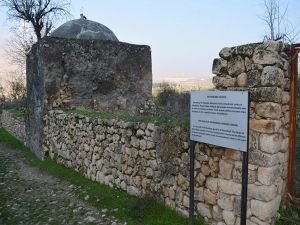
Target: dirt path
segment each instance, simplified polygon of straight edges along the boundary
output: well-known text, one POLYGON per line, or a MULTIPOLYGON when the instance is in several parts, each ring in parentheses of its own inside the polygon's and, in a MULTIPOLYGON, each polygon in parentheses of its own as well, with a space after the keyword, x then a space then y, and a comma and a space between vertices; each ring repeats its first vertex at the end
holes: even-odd
POLYGON ((87 202, 76 197, 75 192, 77 188, 80 188, 58 179, 29 165, 23 157, 17 151, 0 145, 0 224, 16 224, 45 225, 84 224, 123 225, 127 223, 121 222, 116 219, 106 215, 107 209, 98 209, 92 206, 87 202))

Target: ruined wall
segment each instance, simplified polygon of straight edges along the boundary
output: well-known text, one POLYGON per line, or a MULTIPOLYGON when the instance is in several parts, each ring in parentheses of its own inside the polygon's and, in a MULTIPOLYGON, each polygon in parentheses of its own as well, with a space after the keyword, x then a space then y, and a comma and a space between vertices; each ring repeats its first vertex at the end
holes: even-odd
MULTIPOLYGON (((249 90, 250 94, 251 107, 250 112, 250 138, 249 161, 248 220, 247 224, 273 224, 282 198, 286 191, 287 171, 289 143, 289 110, 290 88, 289 59, 289 46, 278 42, 270 42, 259 44, 255 44, 240 46, 233 48, 225 48, 220 51, 220 58, 214 60, 213 67, 213 71, 216 75, 213 79, 214 84, 218 89, 225 90, 249 90)), ((240 181, 241 165, 239 153, 232 153, 238 157, 223 157, 220 163, 219 197, 218 204, 225 194, 227 200, 234 198, 233 203, 239 203, 240 199, 235 193, 240 193, 240 181)), ((225 219, 224 212, 233 219, 238 216, 239 210, 231 204, 222 207, 219 203, 220 207, 224 209, 223 214, 223 219, 225 219)))
MULTIPOLYGON (((171 130, 144 123, 133 123, 115 120, 105 120, 67 114, 53 110, 48 112, 44 119, 45 123, 43 148, 47 155, 59 163, 81 172, 86 176, 109 185, 119 187, 131 194, 140 195, 149 194, 164 202, 169 206, 187 215, 189 203, 189 148, 188 133, 179 128, 171 130)), ((281 43, 268 42, 261 44, 252 44, 243 46, 221 49, 220 58, 214 60, 213 71, 216 75, 213 80, 217 88, 221 90, 249 90, 251 103, 250 127, 249 174, 247 224, 274 224, 279 207, 286 188, 289 129, 289 78, 288 47, 281 43)), ((197 143, 196 148, 195 177, 195 213, 202 216, 212 224, 225 225, 239 224, 242 163, 242 154, 235 150, 197 143)))
POLYGON ((15 116, 11 113, 6 110, 2 110, 2 111, 0 114, 0 127, 2 127, 17 138, 19 140, 26 144, 25 125, 25 123, 24 118, 15 116))
POLYGON ((151 51, 149 46, 139 45, 135 45, 119 42, 92 40, 63 39, 50 37, 46 37, 33 46, 27 58, 27 80, 28 108, 29 116, 27 122, 27 131, 29 146, 40 158, 44 158, 41 149, 43 124, 42 119, 46 111, 52 108, 70 108, 74 107, 83 108, 91 108, 96 110, 120 113, 135 114, 139 106, 143 104, 151 95, 152 84, 151 51))

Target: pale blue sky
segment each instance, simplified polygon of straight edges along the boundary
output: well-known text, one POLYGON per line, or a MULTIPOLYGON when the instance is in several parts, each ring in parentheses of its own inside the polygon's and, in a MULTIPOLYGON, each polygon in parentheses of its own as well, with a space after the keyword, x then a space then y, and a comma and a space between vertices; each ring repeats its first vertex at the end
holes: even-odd
MULTIPOLYGON (((85 14, 88 19, 97 21, 109 27, 116 35, 120 41, 138 44, 143 44, 150 45, 152 50, 153 72, 154 80, 166 79, 169 77, 193 77, 198 78, 211 75, 211 67, 213 58, 218 57, 219 50, 223 47, 229 47, 252 42, 259 42, 263 40, 266 28, 262 21, 258 18, 264 11, 262 0, 208 0, 204 1, 198 0, 126 0, 72 0, 71 12, 74 19, 79 17, 81 10, 85 14)), ((281 0, 282 5, 289 4, 287 16, 290 21, 295 25, 300 24, 300 0, 281 0)), ((6 20, 6 15, 4 10, 0 8, 0 23, 1 27, 0 44, 4 44, 6 38, 10 21, 6 20)))

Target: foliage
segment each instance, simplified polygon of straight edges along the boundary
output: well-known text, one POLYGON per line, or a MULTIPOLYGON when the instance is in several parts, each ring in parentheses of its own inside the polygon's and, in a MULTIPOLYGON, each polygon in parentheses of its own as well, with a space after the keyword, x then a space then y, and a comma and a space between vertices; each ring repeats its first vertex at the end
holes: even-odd
POLYGON ((289 206, 285 206, 281 207, 280 211, 279 212, 279 217, 276 222, 276 225, 300 225, 300 209, 292 206, 287 205, 289 206))
POLYGON ((68 10, 70 3, 66 0, 0 0, 1 5, 7 8, 7 13, 10 18, 19 21, 24 21, 30 23, 33 29, 37 39, 38 40, 47 35, 48 35, 53 27, 55 21, 59 19, 68 15, 68 10))
POLYGON ((26 88, 25 79, 23 75, 21 74, 16 74, 18 73, 11 75, 11 79, 8 81, 7 90, 7 99, 12 102, 15 101, 24 99, 26 96, 26 88))
MULTIPOLYGON (((36 158, 32 152, 20 142, 2 128, 0 128, 0 143, 12 148, 21 150, 21 154, 35 166, 57 177, 82 188, 77 190, 77 195, 84 200, 87 192, 90 197, 86 200, 99 209, 107 208, 111 214, 120 219, 126 221, 128 225, 137 225, 141 224, 148 225, 179 225, 188 224, 188 219, 180 215, 174 211, 155 201, 147 197, 142 199, 129 195, 125 192, 119 189, 109 187, 105 185, 95 182, 84 177, 78 173, 72 170, 56 164, 54 161, 46 160, 42 161, 36 158), (118 210, 113 210, 117 208, 118 210)), ((195 225, 203 225, 205 224, 202 219, 197 219, 195 225)))

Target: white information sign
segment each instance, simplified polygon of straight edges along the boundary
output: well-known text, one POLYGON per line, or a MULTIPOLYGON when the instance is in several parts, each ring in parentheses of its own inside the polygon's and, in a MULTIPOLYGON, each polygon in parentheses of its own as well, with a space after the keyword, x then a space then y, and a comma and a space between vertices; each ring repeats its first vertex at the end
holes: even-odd
POLYGON ((248 117, 248 91, 191 91, 191 102, 190 139, 194 141, 201 142, 234 149, 245 152, 247 151, 248 117))

